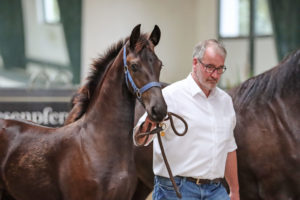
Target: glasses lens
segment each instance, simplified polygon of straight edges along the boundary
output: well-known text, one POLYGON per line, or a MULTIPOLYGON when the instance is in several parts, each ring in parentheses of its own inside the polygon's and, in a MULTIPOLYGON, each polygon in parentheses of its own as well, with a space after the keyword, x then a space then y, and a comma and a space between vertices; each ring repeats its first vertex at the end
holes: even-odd
POLYGON ((208 73, 212 73, 215 69, 215 68, 208 65, 209 66, 205 66, 206 70, 208 73))
POLYGON ((206 65, 202 63, 204 67, 206 72, 211 73, 214 71, 215 71, 216 68, 212 65, 208 64, 209 65, 206 65))
POLYGON ((217 68, 217 73, 220 74, 224 73, 226 69, 225 65, 224 67, 217 68))
POLYGON ((225 72, 226 68, 225 66, 221 67, 219 67, 217 68, 212 65, 208 64, 209 65, 204 64, 200 59, 199 61, 203 66, 204 67, 206 72, 210 73, 214 73, 212 72, 217 71, 218 74, 221 74, 225 72))

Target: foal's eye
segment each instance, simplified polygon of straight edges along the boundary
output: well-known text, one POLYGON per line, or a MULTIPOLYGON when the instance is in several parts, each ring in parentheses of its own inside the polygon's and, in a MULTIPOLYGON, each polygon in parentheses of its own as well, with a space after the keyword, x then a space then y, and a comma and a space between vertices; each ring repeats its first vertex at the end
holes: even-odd
POLYGON ((136 64, 132 64, 131 67, 132 71, 135 72, 137 71, 138 67, 138 65, 136 64))

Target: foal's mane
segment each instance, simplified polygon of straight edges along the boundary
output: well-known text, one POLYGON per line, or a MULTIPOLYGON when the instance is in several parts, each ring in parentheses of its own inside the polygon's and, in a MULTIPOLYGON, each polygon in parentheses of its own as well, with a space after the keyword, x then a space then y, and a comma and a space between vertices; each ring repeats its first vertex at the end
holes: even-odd
POLYGON ((259 102, 261 103, 271 101, 276 97, 284 98, 290 95, 297 95, 300 97, 299 93, 300 89, 300 49, 287 56, 282 62, 281 62, 275 67, 259 75, 253 77, 249 79, 236 88, 231 92, 236 109, 243 109, 244 105, 248 105, 254 102, 259 102))
POLYGON ((121 40, 120 41, 113 45, 109 48, 108 49, 105 54, 101 55, 99 58, 95 59, 91 65, 89 74, 85 81, 85 84, 77 90, 77 91, 73 96, 71 100, 71 105, 72 109, 68 117, 65 122, 65 124, 68 124, 73 122, 79 119, 86 111, 90 102, 90 100, 94 94, 94 92, 98 84, 102 79, 105 72, 108 67, 114 60, 123 46, 125 41, 121 40))
MULTIPOLYGON (((102 55, 99 58, 95 59, 90 68, 89 76, 87 77, 84 85, 78 89, 76 93, 73 96, 71 100, 71 107, 72 109, 69 114, 67 119, 65 121, 65 125, 69 124, 81 118, 87 110, 91 100, 98 85, 104 77, 104 75, 109 67, 113 62, 123 47, 129 39, 129 36, 125 40, 121 40, 114 44, 102 55)), ((141 34, 136 44, 135 48, 138 53, 147 43, 147 34, 141 34)))

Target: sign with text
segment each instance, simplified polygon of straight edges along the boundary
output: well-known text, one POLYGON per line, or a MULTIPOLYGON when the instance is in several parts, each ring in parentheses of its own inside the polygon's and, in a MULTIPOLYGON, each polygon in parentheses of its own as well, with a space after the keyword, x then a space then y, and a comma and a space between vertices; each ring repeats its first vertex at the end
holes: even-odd
POLYGON ((70 104, 70 100, 76 89, 61 90, 55 89, 42 90, 10 89, 0 89, 0 118, 9 119, 15 119, 32 121, 32 122, 51 127, 57 127, 62 126, 71 108, 70 104))

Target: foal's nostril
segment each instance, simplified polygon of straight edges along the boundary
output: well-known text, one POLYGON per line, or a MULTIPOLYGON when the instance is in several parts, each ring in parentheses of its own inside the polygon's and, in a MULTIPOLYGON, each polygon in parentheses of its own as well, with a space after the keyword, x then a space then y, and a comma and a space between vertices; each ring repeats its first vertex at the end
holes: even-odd
POLYGON ((157 113, 157 107, 155 106, 154 105, 151 109, 153 117, 155 117, 156 119, 157 113))
POLYGON ((164 118, 166 114, 166 109, 163 109, 165 108, 157 105, 156 106, 152 106, 151 110, 152 114, 151 112, 153 120, 160 121, 162 121, 164 118))

